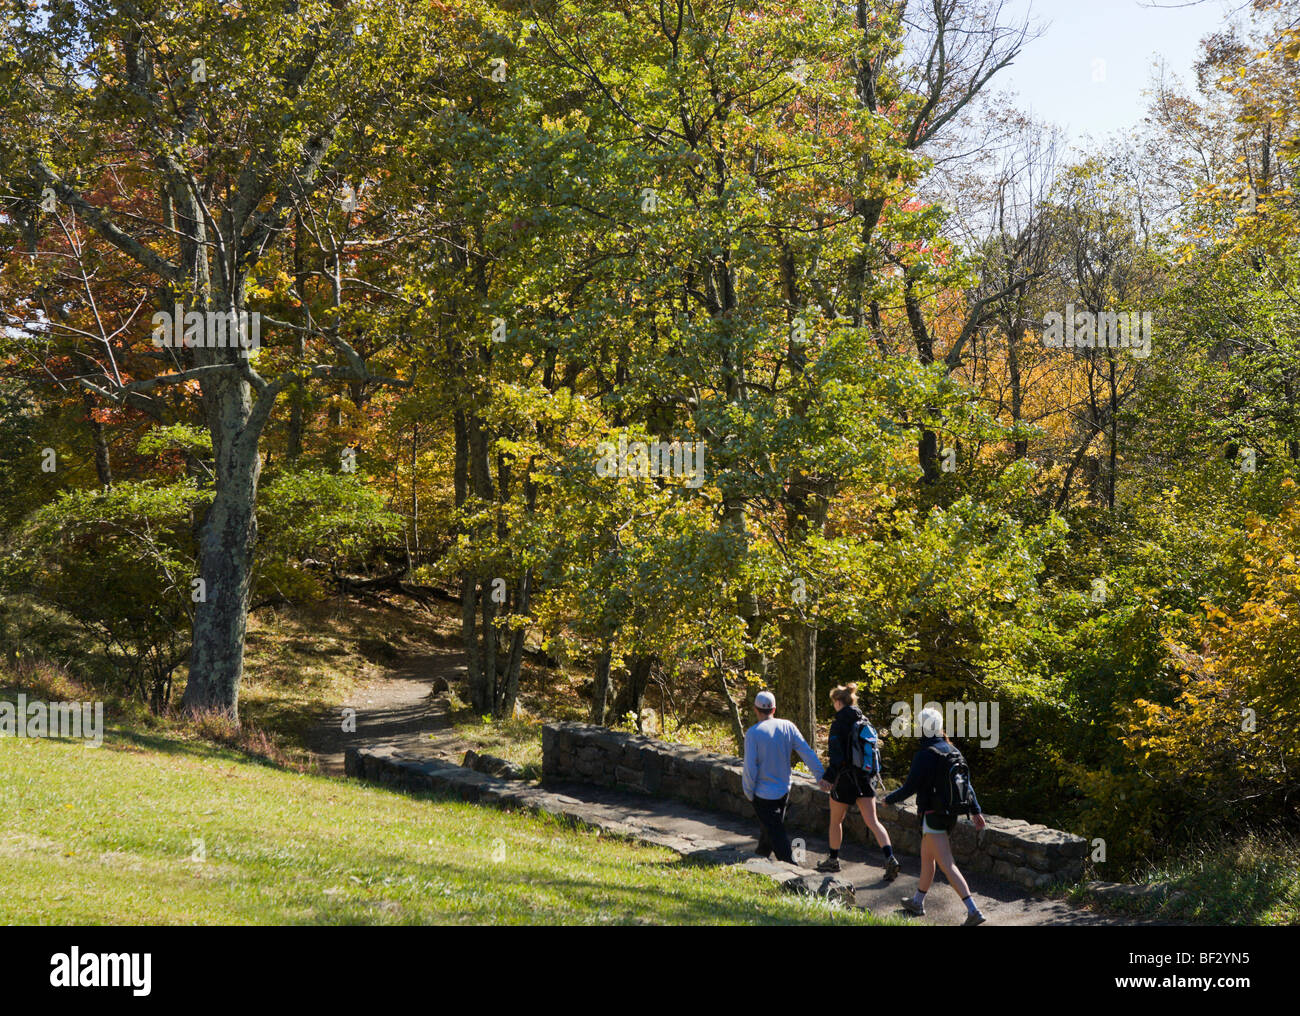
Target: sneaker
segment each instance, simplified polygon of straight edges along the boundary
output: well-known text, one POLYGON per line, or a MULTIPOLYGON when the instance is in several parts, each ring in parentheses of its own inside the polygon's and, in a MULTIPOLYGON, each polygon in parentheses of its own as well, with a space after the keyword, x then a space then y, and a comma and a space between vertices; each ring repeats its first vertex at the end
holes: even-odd
POLYGON ((968 913, 967 917, 962 926, 976 926, 985 923, 986 919, 985 915, 978 910, 973 913, 968 913))
POLYGON ((891 856, 886 859, 885 866, 885 876, 886 880, 891 882, 897 878, 901 869, 900 863, 895 856, 891 856))
POLYGON ((816 871, 824 873, 836 873, 841 871, 841 864, 839 858, 827 858, 816 865, 816 871))
POLYGON ((903 909, 916 916, 924 916, 925 912, 924 905, 916 903, 912 896, 902 898, 902 905, 903 909))

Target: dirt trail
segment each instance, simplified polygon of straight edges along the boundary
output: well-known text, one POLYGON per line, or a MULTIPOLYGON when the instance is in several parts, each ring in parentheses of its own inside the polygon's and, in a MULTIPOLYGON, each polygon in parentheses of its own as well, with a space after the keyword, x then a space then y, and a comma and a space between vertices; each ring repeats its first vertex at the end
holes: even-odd
POLYGON ((343 706, 356 710, 356 732, 344 732, 341 715, 329 720, 314 729, 309 739, 309 746, 318 759, 322 771, 331 775, 342 775, 344 751, 349 746, 389 746, 410 754, 458 760, 470 745, 456 734, 448 718, 447 697, 432 693, 433 684, 440 678, 450 684, 463 680, 466 670, 463 651, 443 650, 405 656, 381 677, 357 690, 343 706))

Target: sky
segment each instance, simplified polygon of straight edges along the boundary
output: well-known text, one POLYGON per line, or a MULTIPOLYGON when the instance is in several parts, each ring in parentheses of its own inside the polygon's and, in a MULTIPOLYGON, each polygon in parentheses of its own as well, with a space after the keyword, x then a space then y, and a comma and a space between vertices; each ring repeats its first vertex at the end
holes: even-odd
POLYGON ((1008 0, 1004 23, 1019 23, 1027 14, 1044 30, 1011 66, 994 78, 996 89, 1017 92, 1019 108, 1061 126, 1072 145, 1134 129, 1144 118, 1152 75, 1161 64, 1191 87, 1195 81, 1193 70, 1201 38, 1229 24, 1246 0, 1209 0, 1186 7, 1184 0, 1008 0))

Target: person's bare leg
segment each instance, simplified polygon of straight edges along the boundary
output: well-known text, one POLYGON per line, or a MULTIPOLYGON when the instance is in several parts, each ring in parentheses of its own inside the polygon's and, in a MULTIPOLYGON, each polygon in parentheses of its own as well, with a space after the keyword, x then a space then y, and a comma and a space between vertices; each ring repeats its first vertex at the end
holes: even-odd
POLYGON ((923 834, 921 846, 921 864, 918 882, 918 890, 922 893, 928 892, 935 874, 936 852, 934 841, 937 837, 930 834, 923 834))
POLYGON ((878 846, 883 847, 891 844, 889 834, 878 818, 875 798, 867 797, 860 797, 857 802, 860 813, 867 827, 871 832, 878 846))
POLYGON ((895 881, 901 870, 901 864, 895 856, 889 834, 878 816, 875 797, 858 798, 859 810, 866 826, 870 830, 885 858, 885 877, 887 881, 895 881))
POLYGON ((828 839, 831 850, 839 851, 843 838, 843 825, 848 809, 848 805, 832 800, 830 800, 830 819, 828 833, 828 839))
POLYGON ((938 842, 933 844, 936 858, 950 884, 963 901, 971 895, 969 887, 957 866, 952 854, 949 838, 945 836, 929 836, 924 838, 938 842))
POLYGON ((986 919, 974 899, 967 883, 957 866, 952 854, 948 836, 934 836, 930 838, 940 842, 935 843, 937 860, 949 882, 967 909, 966 925, 976 925, 984 923, 986 919))
POLYGON ((902 902, 905 910, 917 916, 925 916, 924 901, 934 878, 936 858, 933 841, 936 837, 923 833, 921 839, 921 859, 917 890, 913 896, 903 898, 902 902))

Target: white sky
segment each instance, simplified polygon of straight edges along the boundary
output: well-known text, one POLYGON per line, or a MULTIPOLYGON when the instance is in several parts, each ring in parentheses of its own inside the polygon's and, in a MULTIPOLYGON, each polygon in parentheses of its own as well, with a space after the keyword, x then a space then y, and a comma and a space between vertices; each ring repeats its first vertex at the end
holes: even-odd
POLYGON ((1194 84, 1193 68, 1202 38, 1228 25, 1245 5, 1245 0, 1209 0, 1190 6, 1177 6, 1185 0, 1008 0, 1004 22, 1017 24, 1028 14, 1045 32, 1028 46, 1015 63, 994 78, 993 87, 1018 94, 1018 106, 1038 118, 1059 124, 1071 143, 1078 144, 1088 136, 1100 138, 1117 131, 1125 132, 1140 124, 1148 105, 1145 94, 1160 64, 1190 86, 1194 84))

